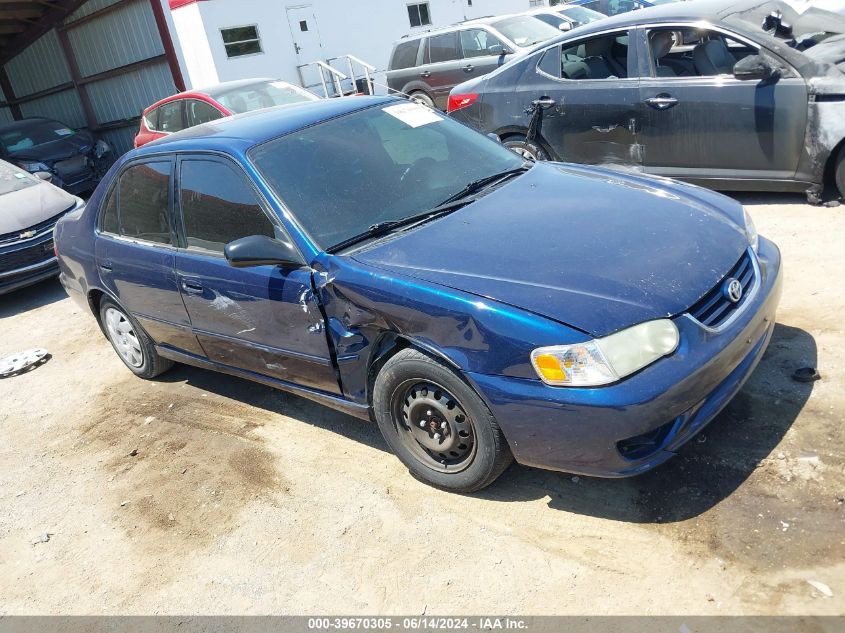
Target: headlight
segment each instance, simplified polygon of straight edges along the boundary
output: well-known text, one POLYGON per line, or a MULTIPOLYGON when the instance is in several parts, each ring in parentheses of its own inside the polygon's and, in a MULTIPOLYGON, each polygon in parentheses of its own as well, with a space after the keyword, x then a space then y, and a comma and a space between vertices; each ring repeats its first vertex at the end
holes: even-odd
POLYGON ((643 368, 675 350, 679 342, 679 333, 674 323, 667 318, 643 323, 602 338, 594 339, 585 343, 538 348, 531 353, 531 361, 539 377, 547 384, 557 386, 598 386, 615 382, 643 368))
POLYGON ((45 164, 41 162, 18 162, 18 165, 25 170, 31 173, 33 173, 41 171, 50 172, 50 168, 45 164))
POLYGON ((745 230, 748 240, 755 253, 758 251, 759 238, 757 230, 753 220, 746 208, 743 208, 744 212, 745 230))

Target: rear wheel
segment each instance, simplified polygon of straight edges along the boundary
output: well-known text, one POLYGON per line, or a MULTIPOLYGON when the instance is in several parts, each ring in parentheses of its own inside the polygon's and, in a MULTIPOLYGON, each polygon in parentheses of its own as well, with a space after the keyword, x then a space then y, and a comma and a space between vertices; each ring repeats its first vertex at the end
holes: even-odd
POLYGON ((839 153, 837 161, 835 177, 835 181, 840 197, 845 198, 845 146, 843 146, 839 153))
POLYGON ((539 161, 549 160, 550 156, 542 146, 535 141, 528 141, 524 135, 515 135, 505 138, 502 142, 503 145, 523 157, 530 160, 539 161))
POLYGON ((149 379, 159 375, 172 367, 173 362, 158 355, 150 338, 124 310, 111 300, 106 299, 101 302, 100 311, 101 321, 107 337, 120 358, 131 371, 140 377, 149 379))
POLYGON ((456 492, 472 492, 490 485, 513 460, 505 439, 491 413, 479 396, 462 380, 446 367, 415 349, 405 349, 390 358, 378 374, 374 387, 373 402, 375 415, 381 431, 389 446, 415 477, 437 487, 456 492))
POLYGON ((435 108, 435 104, 433 100, 427 93, 420 91, 415 91, 410 93, 408 98, 412 101, 428 107, 433 109, 435 108))

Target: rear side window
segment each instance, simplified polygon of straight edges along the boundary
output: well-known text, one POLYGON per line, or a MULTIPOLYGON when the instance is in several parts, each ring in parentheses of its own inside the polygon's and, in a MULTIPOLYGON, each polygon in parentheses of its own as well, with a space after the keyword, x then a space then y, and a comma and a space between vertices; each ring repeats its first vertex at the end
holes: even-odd
POLYGON ((452 32, 430 37, 428 41, 429 62, 433 63, 451 61, 459 59, 460 55, 458 45, 458 32, 452 32))
POLYGON ((191 127, 212 121, 223 117, 223 114, 216 108, 206 102, 195 99, 186 100, 187 127, 191 127))
POLYGON ((118 185, 118 211, 120 234, 125 236, 163 244, 171 244, 171 236, 168 212, 171 170, 171 163, 162 161, 145 163, 128 168, 120 177, 118 185))
POLYGON ((255 193, 244 176, 232 167, 221 162, 204 160, 182 160, 180 171, 180 200, 184 230, 188 248, 195 248, 222 253, 224 245, 239 238, 255 235, 275 237, 274 226, 262 209, 255 193))
POLYGON ((157 131, 172 133, 182 130, 184 126, 182 114, 183 106, 183 100, 180 99, 163 105, 158 108, 157 131))
POLYGON ((399 70, 413 67, 416 65, 420 39, 400 43, 396 46, 391 60, 390 67, 391 70, 399 70))

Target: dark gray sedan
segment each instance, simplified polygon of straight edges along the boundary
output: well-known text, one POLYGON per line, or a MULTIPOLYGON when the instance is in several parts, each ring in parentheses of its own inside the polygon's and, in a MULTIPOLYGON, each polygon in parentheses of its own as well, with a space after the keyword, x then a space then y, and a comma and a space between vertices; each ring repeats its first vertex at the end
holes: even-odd
MULTIPOLYGON (((64 215, 84 206, 84 202, 44 180, 27 172, 21 168, 0 160, 0 295, 57 275, 59 271, 53 244, 53 234, 56 223, 64 215)), ((50 176, 42 171, 44 177, 50 176)))
POLYGON ((528 157, 584 163, 623 165, 654 174, 683 179, 717 189, 803 191, 815 203, 828 179, 845 196, 845 18, 813 8, 799 14, 785 2, 727 1, 672 3, 621 15, 578 28, 535 49, 485 77, 459 84, 451 93, 449 103, 452 116, 483 131, 496 133, 506 145, 528 157))

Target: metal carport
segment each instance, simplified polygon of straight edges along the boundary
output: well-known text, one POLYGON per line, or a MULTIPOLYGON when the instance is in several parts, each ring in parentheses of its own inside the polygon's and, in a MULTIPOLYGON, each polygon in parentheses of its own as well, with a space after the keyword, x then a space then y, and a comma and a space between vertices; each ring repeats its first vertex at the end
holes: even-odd
POLYGON ((118 154, 130 149, 141 110, 158 99, 185 88, 160 0, 0 0, 0 123, 33 116, 43 116, 59 120, 74 128, 87 128, 110 144, 118 154))

